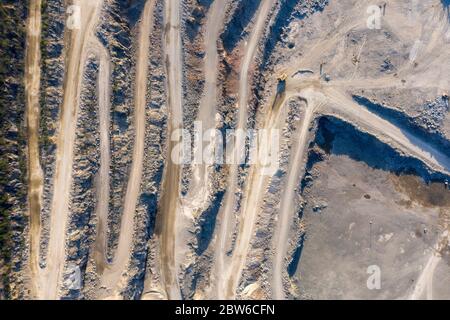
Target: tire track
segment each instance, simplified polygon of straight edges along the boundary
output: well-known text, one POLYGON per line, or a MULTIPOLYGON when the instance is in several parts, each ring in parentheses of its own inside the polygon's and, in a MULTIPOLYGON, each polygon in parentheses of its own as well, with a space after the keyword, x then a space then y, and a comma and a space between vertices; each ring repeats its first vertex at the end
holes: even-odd
POLYGON ((51 207, 50 226, 50 233, 47 259, 48 263, 40 279, 40 297, 47 299, 57 299, 59 295, 59 284, 61 280, 65 263, 65 248, 66 230, 69 212, 69 202, 74 146, 77 111, 80 100, 80 92, 83 70, 86 59, 89 40, 94 37, 94 27, 99 14, 102 0, 75 0, 73 4, 81 8, 81 29, 74 29, 70 32, 67 56, 67 67, 64 84, 64 94, 57 146, 56 166, 53 198, 51 207))
MULTIPOLYGON (((245 55, 240 69, 239 90, 239 109, 237 129, 245 129, 247 118, 248 82, 248 72, 256 50, 259 41, 264 28, 267 17, 274 3, 273 0, 262 1, 258 10, 255 25, 245 49, 245 55)), ((237 188, 237 180, 238 166, 231 163, 228 184, 228 190, 222 212, 222 222, 218 236, 218 246, 216 250, 220 255, 216 258, 216 274, 222 275, 224 271, 227 236, 231 234, 230 230, 235 207, 235 191, 237 188)), ((234 297, 238 279, 241 271, 239 269, 237 274, 230 274, 231 270, 236 270, 242 265, 241 260, 245 258, 242 252, 237 253, 233 252, 233 256, 230 260, 231 263, 225 277, 219 277, 217 285, 217 297, 220 299, 234 297)))
POLYGON ((41 201, 43 190, 43 172, 40 164, 39 153, 39 130, 40 108, 39 96, 41 72, 40 66, 41 54, 40 42, 41 34, 41 0, 31 0, 29 4, 29 16, 27 26, 26 63, 25 70, 26 110, 26 116, 28 135, 28 207, 30 218, 30 258, 31 284, 31 294, 33 298, 37 296, 38 292, 39 255, 40 221, 41 201))
MULTIPOLYGON (((145 4, 141 19, 138 41, 139 45, 136 66, 135 93, 135 108, 134 112, 135 128, 135 144, 133 149, 133 153, 131 169, 124 201, 124 209, 120 229, 118 245, 115 257, 113 263, 109 264, 106 263, 106 230, 103 229, 96 246, 98 250, 96 256, 104 262, 97 261, 101 267, 99 271, 101 274, 101 287, 106 290, 105 295, 109 298, 120 298, 120 290, 126 280, 125 278, 121 279, 122 273, 126 271, 132 251, 134 230, 134 220, 138 198, 140 190, 143 168, 146 119, 146 98, 149 63, 150 35, 153 24, 153 12, 155 0, 148 0, 145 4)), ((102 225, 107 227, 107 208, 103 208, 103 220, 102 225)), ((105 168, 103 174, 109 174, 108 168, 105 168)), ((107 204, 107 197, 102 200, 107 204)))
MULTIPOLYGON (((357 104, 336 89, 327 86, 323 88, 317 85, 306 84, 306 88, 301 86, 299 93, 289 95, 288 99, 293 96, 300 95, 309 102, 313 101, 314 108, 317 114, 313 115, 313 109, 309 108, 303 123, 299 141, 301 146, 297 150, 293 163, 294 165, 290 174, 280 210, 280 217, 274 233, 275 239, 273 246, 275 253, 272 286, 274 299, 285 299, 283 280, 283 274, 285 274, 285 260, 289 235, 289 228, 295 206, 293 204, 296 186, 300 180, 300 173, 304 168, 305 161, 300 159, 306 155, 305 142, 307 129, 315 119, 323 115, 335 116, 353 124, 373 135, 379 140, 421 161, 434 170, 446 174, 450 174, 450 159, 439 151, 433 148, 412 133, 400 129, 388 121, 383 119, 357 104)), ((421 276, 421 286, 416 286, 415 293, 411 297, 419 297, 422 292, 426 282, 428 282, 429 276, 421 276)), ((427 265, 427 270, 424 274, 432 273, 435 267, 437 258, 433 255, 427 265)))
MULTIPOLYGON (((201 122, 202 126, 202 138, 205 131, 211 129, 215 129, 215 123, 217 95, 217 78, 219 62, 219 58, 217 48, 217 43, 225 16, 225 10, 228 0, 215 0, 209 10, 208 17, 205 27, 205 62, 204 66, 205 76, 205 93, 201 100, 198 113, 197 121, 201 122)), ((193 170, 193 177, 186 200, 183 200, 184 210, 190 207, 194 210, 198 208, 202 208, 207 203, 210 193, 208 189, 209 179, 209 172, 207 164, 203 163, 194 165, 193 170)), ((204 147, 207 143, 202 141, 204 147)))
POLYGON ((171 138, 172 134, 178 129, 182 129, 182 58, 181 60, 182 51, 180 29, 180 10, 181 4, 177 1, 167 1, 165 7, 165 34, 164 49, 166 56, 166 72, 168 76, 167 89, 168 87, 168 111, 169 115, 168 128, 168 148, 163 183, 162 196, 158 215, 160 216, 157 222, 156 232, 160 237, 160 255, 162 287, 165 288, 166 298, 171 299, 181 299, 180 289, 177 277, 176 241, 177 227, 177 216, 180 212, 180 186, 181 166, 179 161, 178 155, 172 155, 175 143, 171 138))

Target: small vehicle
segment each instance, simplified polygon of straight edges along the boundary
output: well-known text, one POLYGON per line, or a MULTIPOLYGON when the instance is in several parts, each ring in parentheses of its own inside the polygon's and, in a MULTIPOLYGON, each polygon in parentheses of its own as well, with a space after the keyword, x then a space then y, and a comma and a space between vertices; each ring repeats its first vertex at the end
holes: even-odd
POLYGON ((285 81, 287 78, 288 77, 286 73, 283 73, 281 74, 277 77, 278 81, 285 81))

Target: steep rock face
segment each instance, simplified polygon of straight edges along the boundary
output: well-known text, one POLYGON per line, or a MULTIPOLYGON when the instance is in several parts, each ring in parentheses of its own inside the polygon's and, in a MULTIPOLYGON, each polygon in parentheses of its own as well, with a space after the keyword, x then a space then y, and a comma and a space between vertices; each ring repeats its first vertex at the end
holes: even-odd
POLYGON ((26 28, 25 24, 27 17, 27 3, 23 1, 0 1, 0 8, 0 59, 0 154, 2 155, 0 163, 0 299, 19 298, 23 297, 25 290, 23 286, 23 279, 20 271, 24 266, 26 259, 26 240, 22 237, 27 225, 26 204, 26 182, 27 178, 26 163, 26 152, 25 96, 24 79, 26 28))
POLYGON ((291 48, 292 44, 287 39, 290 33, 289 24, 295 20, 302 20, 307 18, 316 12, 322 11, 328 3, 329 0, 314 0, 310 1, 288 0, 282 0, 280 3, 272 25, 265 39, 263 53, 261 59, 260 68, 267 68, 276 64, 277 55, 273 56, 274 51, 281 48, 291 48))
MULTIPOLYGON (((207 202, 194 210, 192 220, 188 222, 186 239, 188 250, 183 261, 182 271, 180 277, 181 294, 184 299, 199 299, 208 297, 211 289, 214 285, 215 278, 213 266, 216 242, 214 236, 217 231, 219 211, 223 202, 228 171, 227 165, 216 163, 209 169, 207 189, 207 202)), ((214 119, 207 122, 210 127, 203 126, 202 130, 217 129, 224 138, 226 130, 235 126, 235 109, 233 105, 236 101, 238 64, 239 50, 232 51, 230 47, 229 57, 225 54, 223 36, 226 31, 220 28, 217 43, 218 66, 217 75, 217 94, 211 105, 206 106, 209 113, 216 112, 214 119), (224 119, 218 123, 217 119, 224 119)), ((200 33, 196 33, 192 45, 187 45, 186 86, 188 93, 186 97, 188 103, 195 107, 193 117, 189 114, 188 122, 193 130, 193 120, 198 119, 199 106, 206 93, 207 87, 204 82, 204 73, 201 69, 206 68, 205 61, 204 35, 208 33, 206 17, 211 15, 211 4, 192 1, 186 12, 187 16, 190 11, 196 12, 200 10, 202 12, 194 19, 188 18, 186 24, 187 32, 193 23, 200 33)), ((239 14, 237 2, 230 1, 221 9, 225 11, 224 22, 239 14)), ((189 183, 192 179, 191 169, 189 166, 184 172, 182 183, 185 197, 189 190, 189 183)), ((240 10, 246 10, 242 6, 240 10)))

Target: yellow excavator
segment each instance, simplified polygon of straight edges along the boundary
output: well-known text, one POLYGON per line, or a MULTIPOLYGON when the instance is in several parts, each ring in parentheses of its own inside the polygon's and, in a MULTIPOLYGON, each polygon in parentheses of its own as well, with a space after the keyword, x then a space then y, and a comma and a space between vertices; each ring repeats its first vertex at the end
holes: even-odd
POLYGON ((286 80, 288 76, 285 72, 283 72, 277 76, 278 83, 277 84, 277 94, 275 99, 277 100, 278 96, 283 94, 286 88, 286 80))
POLYGON ((282 82, 286 81, 286 80, 288 76, 287 74, 283 72, 283 73, 280 74, 277 78, 278 81, 284 81, 282 82))

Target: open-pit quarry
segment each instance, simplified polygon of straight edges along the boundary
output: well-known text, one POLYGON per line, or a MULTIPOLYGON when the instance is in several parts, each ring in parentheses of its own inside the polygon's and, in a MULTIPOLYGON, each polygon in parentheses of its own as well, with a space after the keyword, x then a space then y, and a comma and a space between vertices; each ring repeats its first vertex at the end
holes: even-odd
POLYGON ((63 299, 177 300, 344 299, 450 299, 450 1, 444 0, 78 0, 0 0, 0 85, 0 152, 0 299, 58 300, 63 299))

